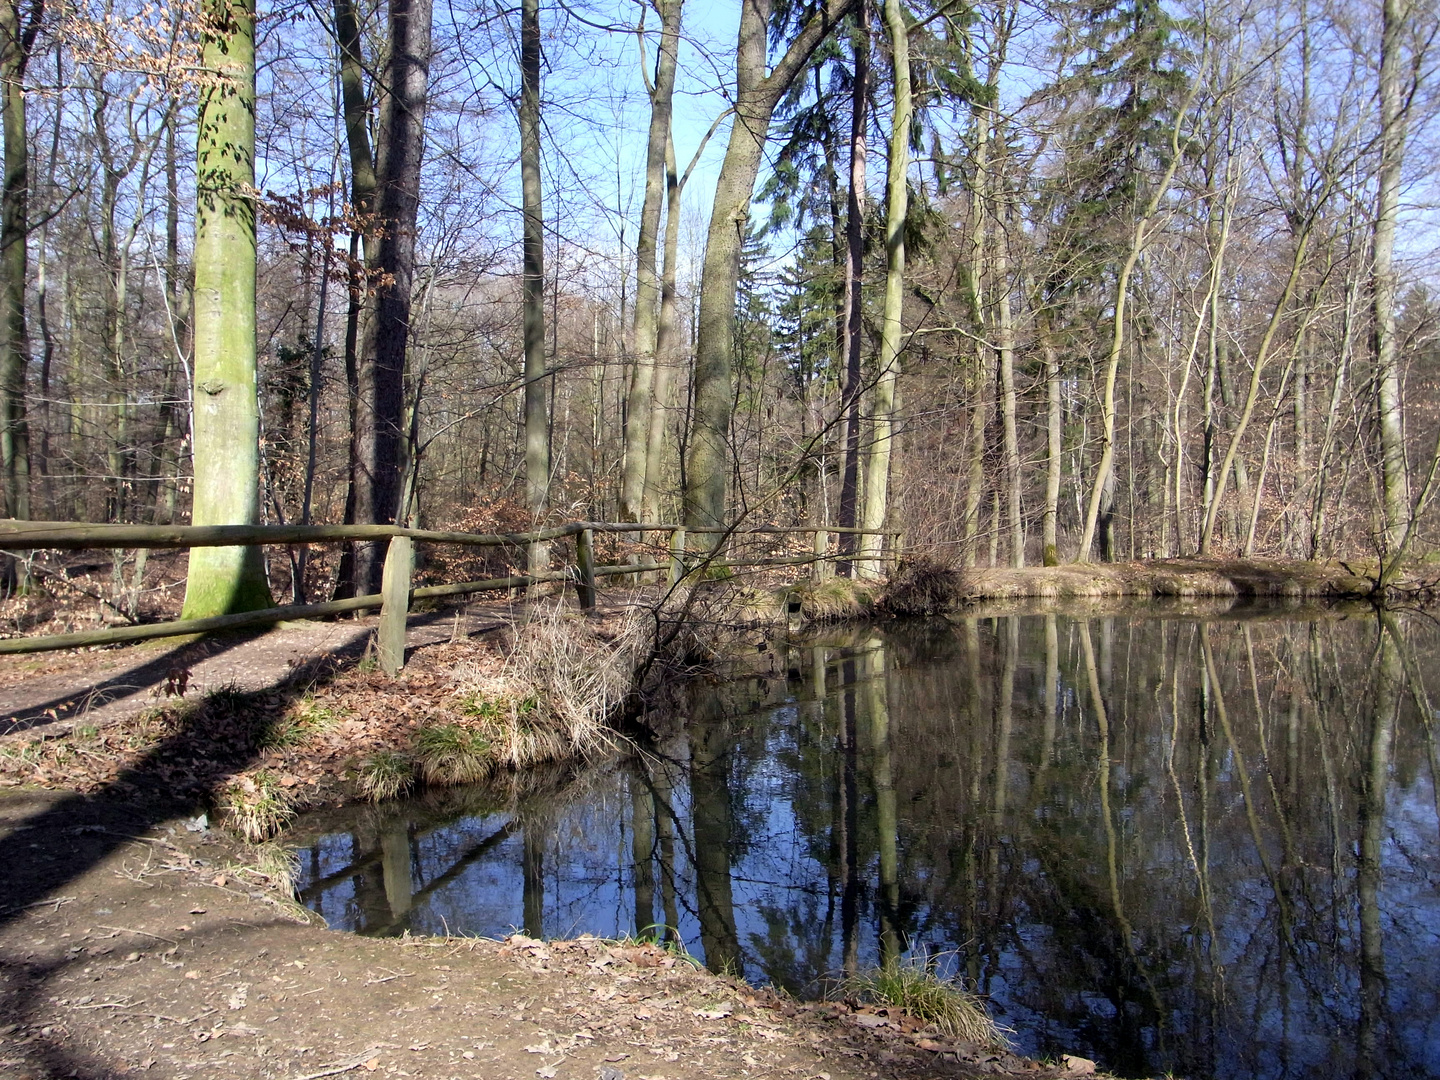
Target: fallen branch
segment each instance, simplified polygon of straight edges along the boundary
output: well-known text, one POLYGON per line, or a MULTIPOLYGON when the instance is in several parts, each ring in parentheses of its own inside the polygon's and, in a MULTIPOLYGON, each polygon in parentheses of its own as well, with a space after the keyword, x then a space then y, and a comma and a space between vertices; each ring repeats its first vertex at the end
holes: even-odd
POLYGON ((377 1046, 369 1048, 353 1058, 341 1063, 326 1067, 321 1070, 292 1078, 292 1080, 315 1080, 349 1071, 364 1065, 373 1057, 380 1048, 377 1046))
POLYGON ((28 904, 20 905, 0 910, 0 916, 54 904, 54 910, 58 910, 58 907, 66 903, 73 902, 74 897, 66 896, 33 902, 28 904))
POLYGON ((141 930, 106 925, 104 924, 97 924, 100 928, 113 931, 133 934, 148 937, 165 942, 169 944, 178 946, 178 941, 166 937, 141 930))
POLYGON ((74 1010, 104 1009, 109 1008, 131 1009, 138 1005, 143 1004, 143 1001, 137 1002, 115 1001, 117 1002, 110 1002, 90 1004, 76 1004, 68 1005, 67 1008, 74 1010))

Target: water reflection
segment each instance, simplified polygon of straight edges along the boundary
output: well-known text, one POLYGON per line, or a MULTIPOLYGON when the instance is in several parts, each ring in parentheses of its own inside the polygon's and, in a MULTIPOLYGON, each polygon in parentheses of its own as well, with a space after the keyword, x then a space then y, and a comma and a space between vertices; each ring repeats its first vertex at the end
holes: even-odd
POLYGON ((824 978, 921 950, 975 983, 1032 1054, 1082 1053, 1123 1074, 1248 1077, 1440 1075, 1440 861, 1432 701, 1440 634, 1428 618, 1210 620, 1038 615, 938 623, 789 649, 779 672, 694 687, 680 729, 629 760, 592 769, 552 794, 518 801, 474 790, 312 821, 302 897, 335 926, 378 935, 404 932, 661 933, 683 942, 711 966, 806 993, 824 978))

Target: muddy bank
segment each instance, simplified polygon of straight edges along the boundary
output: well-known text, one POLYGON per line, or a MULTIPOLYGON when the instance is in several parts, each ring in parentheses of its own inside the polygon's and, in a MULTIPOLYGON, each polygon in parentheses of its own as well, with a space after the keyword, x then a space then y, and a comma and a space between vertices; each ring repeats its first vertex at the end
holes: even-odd
POLYGON ((892 1078, 1081 1075, 1090 1065, 1045 1066, 999 1051, 940 1037, 899 1014, 851 1005, 801 1003, 708 973, 657 946, 627 943, 415 938, 376 940, 328 932, 283 897, 284 883, 256 868, 248 852, 212 830, 117 799, 13 792, 0 796, 0 855, 8 869, 0 888, 0 1073, 27 1080, 56 1077, 317 1077, 349 1073, 436 1078, 698 1080, 711 1077, 892 1078))
POLYGON ((1301 600, 1361 599, 1371 594, 1372 582, 1363 575, 1365 567, 1347 567, 1337 562, 1312 562, 1297 560, 1232 560, 1170 559, 1120 563, 1093 563, 1017 569, 977 568, 964 570, 959 599, 962 603, 1015 600, 1050 600, 1151 597, 1185 599, 1216 598, 1252 598, 1296 601, 1301 600))

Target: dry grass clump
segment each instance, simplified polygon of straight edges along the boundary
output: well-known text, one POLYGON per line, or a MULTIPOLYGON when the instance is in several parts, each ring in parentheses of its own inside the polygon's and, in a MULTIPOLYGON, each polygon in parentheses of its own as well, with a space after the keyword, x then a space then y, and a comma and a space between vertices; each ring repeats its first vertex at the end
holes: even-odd
POLYGON ((425 782, 438 785, 451 785, 473 783, 484 778, 491 770, 491 742, 477 730, 453 723, 424 726, 415 735, 413 750, 419 774, 425 782))
POLYGON ((231 826, 244 838, 252 843, 260 843, 275 835, 296 816, 290 796, 272 772, 262 769, 252 775, 239 777, 226 789, 221 808, 228 816, 231 826))
POLYGON ((785 601, 792 606, 798 602, 800 606, 799 613, 806 622, 837 622, 861 617, 868 613, 874 602, 874 589, 861 582, 839 577, 819 582, 802 582, 785 589, 782 594, 785 601))
POLYGON ((893 616, 921 616, 941 614, 953 608, 965 597, 967 590, 965 576, 961 570, 928 556, 920 555, 903 561, 890 576, 876 603, 878 609, 893 616))
POLYGON ((341 718, 341 712, 309 695, 298 700, 283 714, 268 724, 257 741, 260 749, 288 749, 299 746, 333 729, 341 718))
POLYGON ((515 767, 584 751, 609 737, 608 721, 631 694, 636 670, 649 652, 652 640, 645 618, 631 613, 610 624, 604 634, 584 618, 566 612, 560 604, 537 609, 528 623, 518 631, 499 683, 510 692, 502 694, 499 722, 505 737, 499 748, 504 762, 515 767))
POLYGON ((285 897, 293 897, 296 890, 296 883, 299 873, 299 858, 294 850, 276 842, 265 842, 252 849, 253 864, 252 872, 266 879, 267 884, 285 897))
MULTIPOLYGON (((588 752, 612 739, 608 722, 632 692, 637 669, 647 656, 653 639, 652 622, 636 612, 600 624, 573 613, 558 603, 536 607, 527 623, 517 629, 506 662, 498 672, 469 664, 458 664, 451 677, 455 690, 447 708, 458 721, 421 732, 414 749, 422 778, 428 783, 464 783, 501 769, 519 769, 588 752), (472 748, 484 743, 484 755, 471 751, 475 768, 463 778, 449 778, 454 769, 437 770, 431 763, 444 740, 454 744, 466 739, 472 748)), ((458 762, 462 756, 458 748, 446 752, 458 762)))
POLYGON ((844 983, 847 991, 872 1002, 897 1008, 946 1036, 965 1040, 986 1047, 1007 1048, 1009 1044, 1001 1028, 989 1015, 980 999, 953 980, 941 978, 923 960, 912 959, 852 977, 844 983))
POLYGON ((415 779, 415 764, 407 755, 392 750, 379 750, 361 763, 357 779, 357 788, 362 796, 372 802, 379 802, 394 798, 409 790, 415 779))

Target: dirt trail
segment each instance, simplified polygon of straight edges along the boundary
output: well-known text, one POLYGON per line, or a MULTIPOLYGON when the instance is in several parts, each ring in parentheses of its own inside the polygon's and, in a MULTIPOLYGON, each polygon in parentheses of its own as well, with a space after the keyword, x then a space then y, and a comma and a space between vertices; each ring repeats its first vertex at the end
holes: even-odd
POLYGON ((112 799, 25 792, 0 796, 0 859, 7 870, 0 887, 0 1074, 18 1079, 260 1077, 293 1080, 343 1074, 498 1080, 698 1080, 711 1077, 851 1080, 990 1075, 1079 1076, 1088 1063, 1067 1071, 937 1037, 904 1018, 828 1005, 804 1005, 703 972, 653 946, 613 946, 592 938, 570 943, 460 939, 364 939, 309 924, 221 833, 112 799))
MULTIPOLYGON (((0 658, 0 738, 27 733, 62 734, 81 724, 100 726, 135 716, 176 688, 182 678, 187 696, 198 696, 225 686, 251 692, 276 686, 298 671, 358 660, 376 625, 376 616, 355 619, 286 623, 267 630, 216 635, 201 639, 171 638, 122 648, 81 650, 0 658)), ((412 616, 407 633, 407 650, 461 636, 484 634, 509 625, 512 608, 508 603, 491 602, 412 616)))

